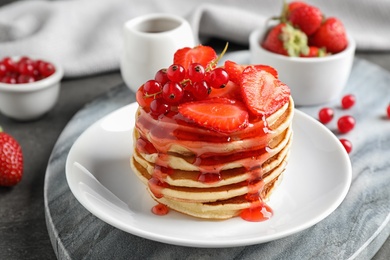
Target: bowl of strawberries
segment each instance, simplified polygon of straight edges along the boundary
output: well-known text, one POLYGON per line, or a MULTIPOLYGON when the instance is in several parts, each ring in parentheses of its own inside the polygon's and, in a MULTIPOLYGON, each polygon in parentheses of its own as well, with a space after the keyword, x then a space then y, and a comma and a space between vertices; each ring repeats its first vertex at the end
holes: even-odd
POLYGON ((325 103, 337 98, 345 86, 349 77, 352 67, 356 45, 355 41, 347 32, 341 20, 335 17, 326 17, 319 8, 300 1, 285 3, 281 15, 276 19, 270 20, 265 28, 253 31, 249 38, 251 64, 266 64, 275 68, 278 72, 280 80, 284 82, 289 86, 296 105, 316 105, 325 103))
POLYGON ((59 64, 49 61, 33 58, 28 56, 12 57, 7 56, 0 59, 0 112, 6 116, 20 121, 33 120, 39 118, 53 108, 58 98, 60 90, 60 83, 63 76, 63 69, 59 64))

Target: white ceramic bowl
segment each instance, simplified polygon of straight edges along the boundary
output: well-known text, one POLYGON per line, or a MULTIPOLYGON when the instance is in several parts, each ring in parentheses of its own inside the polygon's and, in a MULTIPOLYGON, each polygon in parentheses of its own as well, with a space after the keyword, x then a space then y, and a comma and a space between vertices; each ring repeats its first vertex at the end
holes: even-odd
POLYGON ((325 57, 311 58, 289 57, 273 53, 262 48, 260 44, 265 36, 266 30, 256 30, 252 32, 249 39, 251 64, 264 64, 272 66, 278 71, 279 79, 290 87, 292 96, 296 105, 319 105, 330 101, 336 98, 341 92, 345 86, 349 77, 351 71, 356 45, 355 41, 348 35, 348 47, 343 51, 339 53, 325 57))
MULTIPOLYGON (((58 64, 50 61, 55 67, 55 73, 48 77, 35 82, 22 84, 14 84, 0 83, 0 112, 6 116, 14 119, 24 121, 36 119, 43 115, 47 112, 52 109, 57 102, 60 90, 60 83, 63 76, 63 68, 58 64)), ((15 58, 16 61, 19 58, 15 58)))

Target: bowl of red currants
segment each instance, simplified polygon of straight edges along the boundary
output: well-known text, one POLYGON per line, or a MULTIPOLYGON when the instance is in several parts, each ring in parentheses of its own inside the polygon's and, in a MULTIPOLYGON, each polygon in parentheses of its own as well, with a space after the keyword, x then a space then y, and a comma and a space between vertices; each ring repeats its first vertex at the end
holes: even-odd
POLYGON ((318 7, 299 1, 286 2, 279 18, 252 32, 249 38, 251 63, 267 64, 275 68, 278 72, 280 80, 289 85, 295 105, 316 105, 325 103, 337 98, 347 83, 352 67, 356 45, 355 41, 348 33, 341 20, 335 17, 325 15, 318 7))
POLYGON ((11 57, 7 57, 0 58, 0 112, 6 116, 20 121, 33 120, 42 116, 52 109, 57 102, 60 90, 60 83, 63 76, 63 68, 54 62, 28 57, 29 56, 11 57))

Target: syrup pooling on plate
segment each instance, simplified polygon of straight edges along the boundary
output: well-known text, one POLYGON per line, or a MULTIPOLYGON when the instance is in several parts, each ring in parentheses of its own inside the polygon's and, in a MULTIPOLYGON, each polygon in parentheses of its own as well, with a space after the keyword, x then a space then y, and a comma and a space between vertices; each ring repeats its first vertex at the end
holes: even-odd
POLYGON ((223 219, 239 216, 248 221, 261 221, 272 217, 272 211, 265 202, 280 181, 288 160, 292 134, 291 125, 293 113, 293 104, 288 87, 279 81, 268 65, 238 65, 230 61, 223 67, 217 67, 218 57, 210 47, 199 46, 178 50, 174 57, 173 65, 156 73, 156 77, 142 85, 137 92, 137 100, 140 106, 136 114, 136 122, 134 132, 134 153, 131 160, 132 167, 135 173, 146 186, 152 198, 159 203, 177 211, 200 218, 223 219))

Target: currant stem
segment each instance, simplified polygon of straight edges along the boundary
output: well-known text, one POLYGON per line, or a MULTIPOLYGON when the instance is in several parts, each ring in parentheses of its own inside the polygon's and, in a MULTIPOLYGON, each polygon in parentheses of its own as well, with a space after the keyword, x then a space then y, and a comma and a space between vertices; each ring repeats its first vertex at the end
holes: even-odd
POLYGON ((219 61, 224 55, 227 51, 229 43, 227 42, 222 52, 221 53, 216 59, 212 61, 206 69, 206 71, 210 71, 213 67, 217 65, 219 61))
POLYGON ((161 94, 162 92, 162 90, 153 94, 146 94, 142 97, 145 99, 152 97, 155 99, 157 95, 161 94))

